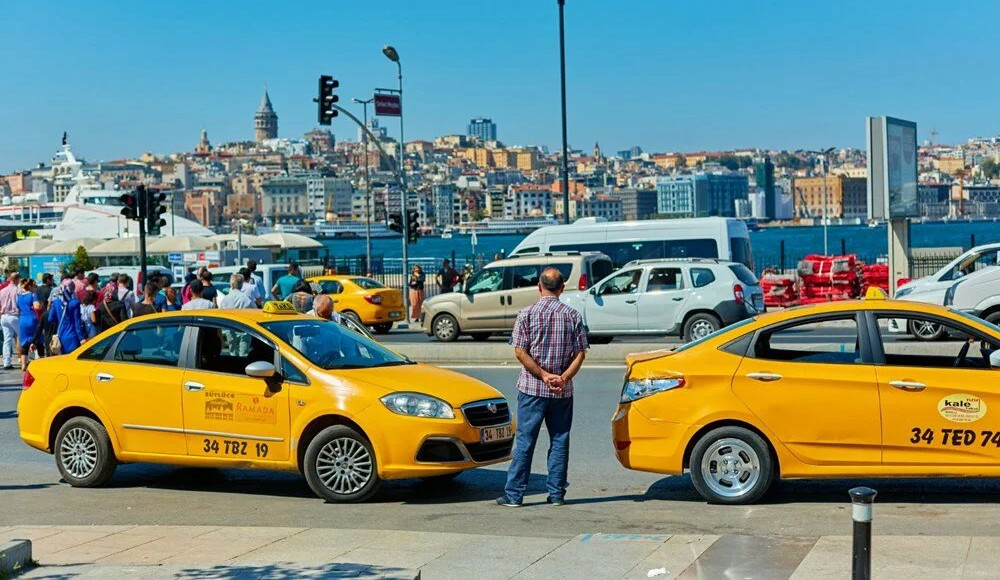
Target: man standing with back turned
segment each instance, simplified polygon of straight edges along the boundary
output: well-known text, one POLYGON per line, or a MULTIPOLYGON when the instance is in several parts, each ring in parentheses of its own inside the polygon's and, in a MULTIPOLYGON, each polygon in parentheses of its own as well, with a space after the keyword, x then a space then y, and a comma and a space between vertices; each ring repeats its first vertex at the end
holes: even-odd
POLYGON ((511 342, 515 348, 515 355, 523 367, 517 381, 518 394, 517 433, 504 494, 496 501, 503 507, 520 507, 530 474, 535 445, 543 420, 550 438, 548 458, 547 502, 556 506, 563 505, 567 482, 569 442, 573 408, 573 378, 582 366, 588 344, 581 316, 578 311, 559 301, 564 285, 562 274, 556 268, 548 268, 541 273, 539 284, 540 299, 533 305, 520 311, 514 326, 511 342))

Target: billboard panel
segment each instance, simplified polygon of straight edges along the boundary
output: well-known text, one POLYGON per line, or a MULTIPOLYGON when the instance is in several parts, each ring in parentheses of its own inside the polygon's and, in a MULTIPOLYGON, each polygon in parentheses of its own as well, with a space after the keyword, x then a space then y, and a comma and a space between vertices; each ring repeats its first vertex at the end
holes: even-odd
POLYGON ((914 217, 919 217, 916 123, 885 117, 886 145, 886 159, 885 164, 888 176, 887 182, 888 196, 888 213, 890 219, 914 217))
POLYGON ((401 116, 401 99, 400 95, 394 94, 374 94, 375 114, 381 116, 401 116))

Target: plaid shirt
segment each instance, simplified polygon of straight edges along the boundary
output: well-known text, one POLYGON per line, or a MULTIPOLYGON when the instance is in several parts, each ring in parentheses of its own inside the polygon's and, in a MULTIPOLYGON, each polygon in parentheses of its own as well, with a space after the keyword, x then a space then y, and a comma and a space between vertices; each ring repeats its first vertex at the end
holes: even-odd
MULTIPOLYGON (((561 374, 567 369, 575 356, 589 347, 580 312, 561 302, 555 297, 543 296, 533 305, 521 310, 516 320, 512 333, 511 344, 515 347, 523 350, 534 359, 541 369, 554 374, 561 374)), ((532 396, 555 398, 570 398, 573 393, 572 380, 566 382, 565 388, 561 394, 553 393, 545 383, 522 368, 516 384, 519 391, 532 396)))

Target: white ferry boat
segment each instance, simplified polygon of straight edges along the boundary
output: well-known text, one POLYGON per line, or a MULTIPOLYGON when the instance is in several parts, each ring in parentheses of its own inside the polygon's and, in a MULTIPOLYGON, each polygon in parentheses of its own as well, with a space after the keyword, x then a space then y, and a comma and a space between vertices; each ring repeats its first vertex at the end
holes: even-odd
POLYGON ((549 216, 542 218, 512 219, 497 219, 485 218, 481 221, 471 222, 463 222, 453 227, 450 231, 465 235, 470 235, 474 232, 478 235, 501 235, 526 234, 547 226, 560 224, 554 217, 549 216))
MULTIPOLYGON (((62 149, 53 157, 52 176, 61 185, 72 184, 62 202, 50 202, 45 192, 0 198, 0 224, 36 229, 41 237, 50 237, 56 241, 84 237, 104 238, 133 236, 138 235, 137 224, 119 215, 123 206, 120 200, 122 190, 105 188, 91 175, 84 172, 82 165, 74 156, 69 145, 64 142, 62 149)), ((195 222, 168 212, 163 216, 167 223, 163 230, 163 234, 213 236, 213 231, 195 222)))
MULTIPOLYGON (((318 239, 343 239, 364 238, 366 234, 366 223, 358 221, 344 221, 332 222, 318 221, 313 225, 278 224, 268 228, 259 228, 263 233, 276 232, 295 233, 318 239)), ((382 222, 372 222, 370 229, 371 238, 388 238, 401 236, 400 234, 392 231, 382 222)))

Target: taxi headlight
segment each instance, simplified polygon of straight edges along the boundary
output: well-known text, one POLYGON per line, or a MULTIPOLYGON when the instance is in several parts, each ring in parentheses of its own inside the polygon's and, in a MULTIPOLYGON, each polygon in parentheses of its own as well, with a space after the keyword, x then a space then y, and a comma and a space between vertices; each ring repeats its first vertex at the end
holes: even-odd
POLYGON ((445 419, 451 419, 455 417, 453 408, 443 400, 424 394, 409 392, 399 392, 384 396, 380 399, 387 409, 397 414, 418 417, 445 419))
POLYGON ((621 402, 629 402, 655 394, 684 386, 685 382, 683 378, 677 377, 669 378, 653 378, 629 379, 625 384, 621 398, 621 402))

